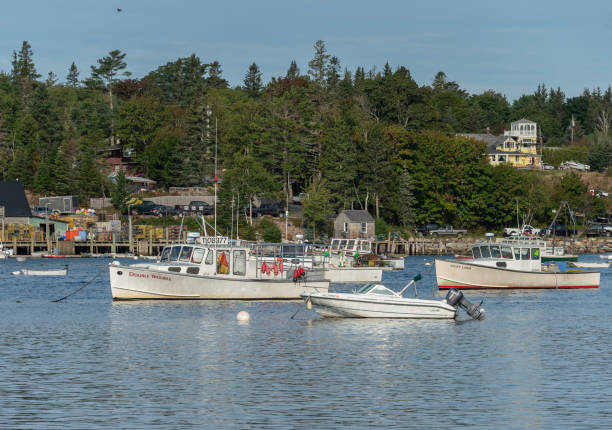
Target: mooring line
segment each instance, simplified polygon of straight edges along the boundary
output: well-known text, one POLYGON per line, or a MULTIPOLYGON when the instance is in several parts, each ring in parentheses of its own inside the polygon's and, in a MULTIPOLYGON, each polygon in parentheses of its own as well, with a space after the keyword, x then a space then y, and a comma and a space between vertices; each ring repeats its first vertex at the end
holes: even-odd
POLYGON ((105 265, 96 275, 82 286, 80 287, 76 290, 67 295, 66 296, 59 299, 53 300, 50 302, 59 302, 75 294, 83 289, 94 281, 103 271, 107 269, 105 265))

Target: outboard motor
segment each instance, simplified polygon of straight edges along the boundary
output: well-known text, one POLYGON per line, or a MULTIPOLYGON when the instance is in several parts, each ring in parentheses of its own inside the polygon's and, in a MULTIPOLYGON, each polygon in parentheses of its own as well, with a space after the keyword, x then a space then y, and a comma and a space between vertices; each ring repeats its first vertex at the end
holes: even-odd
POLYGON ((460 290, 453 288, 448 291, 446 296, 446 300, 449 305, 456 307, 460 307, 465 310, 468 315, 477 320, 482 320, 485 316, 484 309, 480 308, 482 301, 478 304, 472 304, 463 294, 460 290))

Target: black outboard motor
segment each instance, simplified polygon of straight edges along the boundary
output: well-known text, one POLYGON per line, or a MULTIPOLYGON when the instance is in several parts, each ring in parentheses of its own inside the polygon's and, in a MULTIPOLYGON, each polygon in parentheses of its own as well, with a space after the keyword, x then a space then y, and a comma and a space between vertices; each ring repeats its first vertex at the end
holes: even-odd
POLYGON ((453 288, 448 291, 446 296, 446 300, 449 305, 456 307, 460 307, 465 310, 468 315, 477 320, 482 320, 485 316, 484 309, 480 308, 482 301, 478 304, 472 304, 463 294, 460 290, 453 288))

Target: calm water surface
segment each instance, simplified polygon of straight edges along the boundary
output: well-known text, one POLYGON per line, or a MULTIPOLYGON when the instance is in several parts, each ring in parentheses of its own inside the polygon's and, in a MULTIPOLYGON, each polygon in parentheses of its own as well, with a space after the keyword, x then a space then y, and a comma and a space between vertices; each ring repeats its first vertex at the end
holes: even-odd
MULTIPOLYGON (((107 271, 84 290, 60 304, 49 302, 76 289, 110 263, 104 259, 70 259, 68 279, 14 276, 9 273, 22 267, 60 267, 65 261, 30 260, 24 263, 0 262, 0 428, 95 428, 422 428, 449 429, 462 427, 500 429, 612 428, 612 269, 603 270, 600 290, 566 291, 465 293, 473 301, 485 298, 486 321, 471 321, 463 314, 459 321, 357 320, 325 320, 303 308, 293 321, 290 317, 302 305, 297 302, 111 302, 107 271), (251 312, 250 323, 238 323, 235 316, 241 309, 251 312)), ((419 284, 419 297, 432 297, 433 267, 424 265, 424 257, 408 257, 405 272, 385 274, 384 283, 398 290, 419 271, 425 276, 419 284)), ((597 255, 582 258, 587 261, 599 260, 597 255)))

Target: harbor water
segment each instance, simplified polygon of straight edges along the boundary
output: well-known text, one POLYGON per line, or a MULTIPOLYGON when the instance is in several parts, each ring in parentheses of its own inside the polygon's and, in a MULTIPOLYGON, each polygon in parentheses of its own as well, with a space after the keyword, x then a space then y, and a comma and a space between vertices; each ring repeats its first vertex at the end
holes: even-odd
MULTIPOLYGON (((464 292, 473 303, 483 299, 488 318, 475 322, 462 313, 457 321, 431 321, 359 319, 322 319, 299 302, 183 301, 115 302, 111 300, 107 266, 110 259, 29 260, 21 263, 11 259, 0 262, 0 428, 82 429, 87 428, 156 428, 275 429, 406 428, 561 429, 565 428, 600 429, 612 427, 612 311, 612 269, 603 269, 600 289, 490 292, 464 292), (10 272, 23 268, 59 268, 68 263, 67 277, 14 276, 10 272), (102 270, 102 274, 82 291, 59 303, 50 302, 75 290, 102 270), (250 313, 250 321, 237 321, 236 315, 243 310, 250 313)), ((383 282, 397 291, 417 273, 424 275, 418 286, 419 298, 444 297, 435 291, 433 257, 407 257, 405 272, 385 273, 383 282)), ((599 261, 598 255, 586 255, 580 260, 599 261)))

